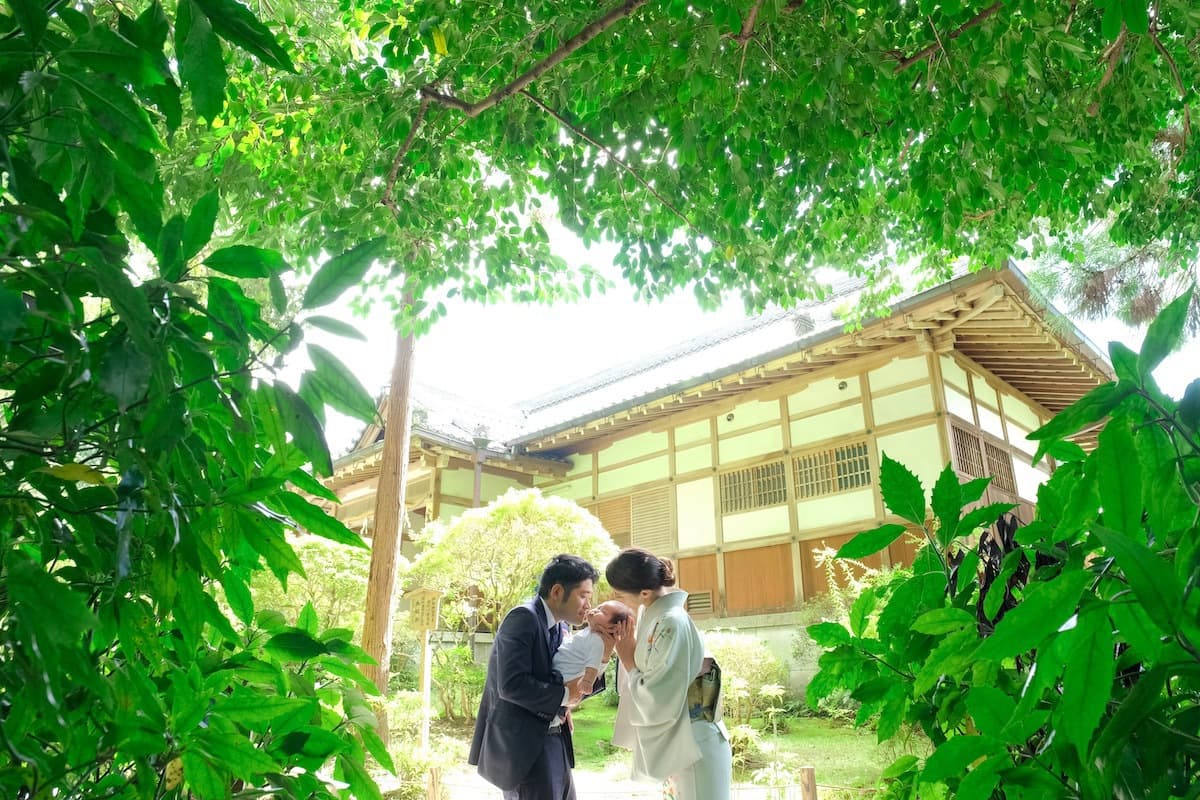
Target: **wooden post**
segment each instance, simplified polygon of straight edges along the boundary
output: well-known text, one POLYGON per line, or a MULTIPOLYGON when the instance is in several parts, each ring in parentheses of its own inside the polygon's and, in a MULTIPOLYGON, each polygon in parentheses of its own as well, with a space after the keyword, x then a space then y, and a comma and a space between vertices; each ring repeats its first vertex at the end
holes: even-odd
POLYGON ((432 659, 432 651, 430 637, 431 631, 438 627, 441 592, 432 589, 420 588, 409 592, 404 596, 410 601, 410 625, 421 634, 421 660, 420 683, 422 695, 422 718, 420 736, 420 745, 422 752, 427 751, 429 742, 432 659))
POLYGON ((801 800, 818 800, 814 766, 802 766, 800 769, 800 790, 801 800))
POLYGON ((427 777, 427 792, 426 794, 427 800, 441 800, 440 771, 440 767, 434 766, 430 768, 427 777))
POLYGON ((420 677, 420 681, 422 696, 422 712, 420 736, 420 747, 423 753, 428 751, 430 726, 431 680, 432 656, 430 642, 431 631, 424 629, 421 633, 421 643, 422 659, 420 677))
MULTIPOLYGON (((377 663, 363 666, 363 673, 386 695, 389 673, 397 559, 404 515, 410 440, 410 396, 414 342, 413 335, 397 332, 395 355, 388 398, 381 468, 377 486, 371 548, 371 554, 362 642, 362 648, 377 663)), ((381 704, 379 713, 380 727, 379 734, 386 745, 389 740, 386 715, 381 704)), ((412 304, 412 295, 405 294, 405 304, 412 304)))

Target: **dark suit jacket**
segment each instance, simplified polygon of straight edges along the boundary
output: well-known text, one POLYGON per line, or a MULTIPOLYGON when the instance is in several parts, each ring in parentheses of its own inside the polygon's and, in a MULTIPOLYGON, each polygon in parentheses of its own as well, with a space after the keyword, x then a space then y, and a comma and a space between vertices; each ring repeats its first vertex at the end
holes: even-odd
MULTIPOLYGON (((541 602, 536 597, 510 611, 497 631, 489 659, 486 680, 468 760, 484 778, 502 790, 514 790, 522 781, 543 749, 550 724, 559 712, 563 695, 563 677, 553 669, 547 617, 541 602)), ((569 762, 574 767, 573 746, 569 728, 562 731, 569 762)), ((603 681, 598 679, 595 692, 603 689, 603 681)))

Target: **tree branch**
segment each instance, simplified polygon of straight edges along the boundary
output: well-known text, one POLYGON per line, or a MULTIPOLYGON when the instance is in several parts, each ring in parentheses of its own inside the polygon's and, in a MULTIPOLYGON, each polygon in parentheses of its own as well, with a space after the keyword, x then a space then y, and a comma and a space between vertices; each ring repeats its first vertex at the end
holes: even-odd
POLYGON ((1176 62, 1161 42, 1155 29, 1151 28, 1149 35, 1156 48, 1168 64, 1183 105, 1184 118, 1183 123, 1183 138, 1181 149, 1186 148, 1187 140, 1190 134, 1190 110, 1187 104, 1187 91, 1182 79, 1176 62))
POLYGON ((409 133, 404 142, 393 159, 387 181, 385 191, 379 202, 396 214, 397 210, 394 198, 394 188, 397 181, 400 167, 403 159, 412 146, 419 128, 423 123, 431 100, 423 97, 409 133))
POLYGON ((601 33, 645 4, 648 0, 625 0, 622 4, 610 11, 602 17, 590 23, 546 58, 513 81, 478 102, 470 103, 452 95, 427 87, 420 90, 421 96, 460 111, 471 119, 526 88, 545 73, 563 61, 601 33))
POLYGON ((739 33, 728 35, 734 40, 742 44, 744 49, 754 34, 754 29, 759 11, 762 4, 762 0, 756 0, 744 20, 739 33))
POLYGON ((692 231, 698 235, 703 235, 690 220, 649 183, 629 164, 616 155, 613 150, 599 142, 563 116, 526 90, 522 90, 521 94, 538 107, 580 138, 604 152, 608 158, 626 171, 664 206, 676 216, 692 231))
MULTIPOLYGON (((1003 6, 1003 0, 999 0, 992 5, 984 9, 943 38, 947 41, 951 41, 959 37, 968 30, 981 24, 1000 10, 1003 6)), ((910 56, 903 57, 894 69, 894 74, 898 74, 915 64, 928 59, 942 47, 942 37, 934 37, 938 39, 910 56)))
MULTIPOLYGON (((1128 31, 1123 22, 1121 31, 1118 37, 1105 51, 1101 58, 1107 60, 1107 68, 1097 88, 1099 94, 1111 80, 1115 72, 1116 67, 1123 53, 1128 31)), ((1097 116, 1099 109, 1099 104, 1097 100, 1089 105, 1087 110, 1090 116, 1097 116)))

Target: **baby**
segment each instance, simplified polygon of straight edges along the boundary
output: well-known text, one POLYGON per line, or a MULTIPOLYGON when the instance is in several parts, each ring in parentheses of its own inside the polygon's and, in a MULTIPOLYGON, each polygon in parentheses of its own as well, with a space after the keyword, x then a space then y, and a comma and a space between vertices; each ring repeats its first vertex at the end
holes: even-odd
POLYGON ((603 671, 611 656, 614 643, 611 633, 617 624, 632 618, 632 612, 627 605, 612 599, 601 604, 587 612, 587 627, 577 632, 560 646, 553 659, 553 668, 561 674, 564 682, 583 676, 582 688, 585 695, 590 693, 596 679, 603 671))

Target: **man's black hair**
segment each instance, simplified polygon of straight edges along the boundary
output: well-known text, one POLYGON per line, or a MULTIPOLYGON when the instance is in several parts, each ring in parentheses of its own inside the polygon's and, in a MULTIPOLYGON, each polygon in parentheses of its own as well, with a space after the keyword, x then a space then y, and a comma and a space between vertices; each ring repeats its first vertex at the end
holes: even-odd
POLYGON ((538 588, 538 596, 542 598, 548 598, 550 591, 555 584, 561 584, 568 596, 579 584, 586 580, 597 581, 599 577, 598 571, 588 562, 582 558, 567 554, 561 554, 552 558, 542 573, 538 588))

